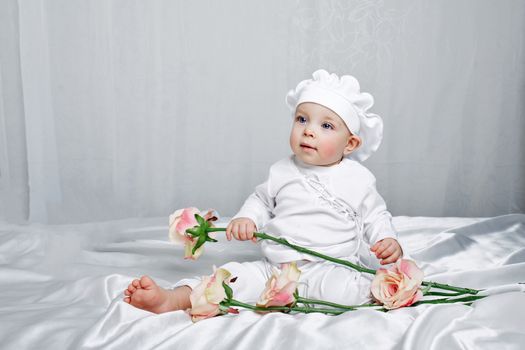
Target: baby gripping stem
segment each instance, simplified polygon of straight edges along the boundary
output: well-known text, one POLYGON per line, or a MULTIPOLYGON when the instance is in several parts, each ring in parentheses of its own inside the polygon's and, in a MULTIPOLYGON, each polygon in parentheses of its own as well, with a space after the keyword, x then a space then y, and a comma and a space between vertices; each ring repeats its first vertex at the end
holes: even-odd
MULTIPOLYGON (((255 232, 254 236, 262 240, 270 240, 289 247, 299 252, 315 256, 334 263, 349 267, 362 273, 375 274, 376 270, 366 268, 353 263, 349 261, 328 256, 317 252, 288 242, 286 239, 274 237, 263 232, 255 232)), ((427 286, 428 289, 435 288, 456 292, 462 294, 467 294, 474 295, 480 292, 479 290, 448 285, 430 281, 423 281, 421 285, 427 286)), ((215 232, 226 231, 226 228, 210 227, 206 227, 203 234, 207 235, 201 240, 212 240, 208 236, 208 232, 215 232)))

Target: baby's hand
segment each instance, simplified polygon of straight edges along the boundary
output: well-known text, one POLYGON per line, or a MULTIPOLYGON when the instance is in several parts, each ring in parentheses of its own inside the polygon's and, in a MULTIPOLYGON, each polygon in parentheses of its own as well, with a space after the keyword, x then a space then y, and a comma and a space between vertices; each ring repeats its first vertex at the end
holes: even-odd
POLYGON ((250 219, 245 217, 241 217, 235 219, 231 221, 227 227, 226 232, 226 236, 229 242, 232 238, 232 235, 235 239, 243 241, 252 239, 251 240, 256 243, 256 237, 253 235, 256 230, 256 226, 254 222, 250 219))
POLYGON ((403 253, 402 249, 397 240, 393 238, 385 238, 377 242, 371 247, 371 251, 375 253, 376 257, 382 260, 379 262, 383 265, 393 263, 397 261, 401 256, 402 258, 403 253))

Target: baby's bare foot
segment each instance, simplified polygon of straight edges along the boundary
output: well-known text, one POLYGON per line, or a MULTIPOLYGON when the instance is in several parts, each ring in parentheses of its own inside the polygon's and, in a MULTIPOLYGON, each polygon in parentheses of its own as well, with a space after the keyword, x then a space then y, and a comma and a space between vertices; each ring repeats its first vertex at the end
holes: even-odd
POLYGON ((136 279, 132 281, 124 292, 125 296, 124 301, 138 308, 156 313, 161 313, 178 310, 177 304, 172 295, 173 291, 167 290, 160 287, 148 276, 143 276, 139 279, 136 279))

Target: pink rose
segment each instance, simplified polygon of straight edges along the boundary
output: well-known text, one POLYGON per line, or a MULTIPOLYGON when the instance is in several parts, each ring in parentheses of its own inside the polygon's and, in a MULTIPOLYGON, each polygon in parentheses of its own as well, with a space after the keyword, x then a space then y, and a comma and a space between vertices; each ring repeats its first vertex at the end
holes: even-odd
MULTIPOLYGON (((192 255, 192 250, 198 240, 185 232, 188 228, 192 228, 199 225, 195 218, 195 214, 201 214, 198 208, 191 207, 177 210, 169 217, 169 237, 172 242, 181 243, 185 245, 185 254, 184 258, 195 260, 202 254, 204 248, 203 246, 197 249, 194 255, 192 255)), ((206 214, 203 215, 204 219, 209 222, 217 220, 213 210, 209 210, 206 214)))
POLYGON ((281 268, 281 274, 275 268, 269 280, 267 281, 265 289, 261 295, 257 304, 258 307, 285 306, 292 304, 295 300, 294 293, 297 288, 298 282, 301 272, 297 267, 295 261, 290 264, 283 264, 281 268))
POLYGON ((412 260, 399 259, 390 269, 378 269, 371 285, 371 291, 374 298, 379 302, 383 304, 386 309, 394 309, 410 305, 421 299, 423 295, 419 287, 420 287, 424 276, 422 272, 412 260))
POLYGON ((195 322, 222 314, 227 313, 239 313, 236 309, 224 307, 221 307, 220 303, 227 298, 227 295, 223 285, 224 281, 227 285, 231 281, 230 277, 231 273, 224 269, 220 268, 215 270, 213 275, 203 277, 201 283, 193 289, 190 295, 190 301, 192 306, 188 313, 192 316, 192 321, 195 322))

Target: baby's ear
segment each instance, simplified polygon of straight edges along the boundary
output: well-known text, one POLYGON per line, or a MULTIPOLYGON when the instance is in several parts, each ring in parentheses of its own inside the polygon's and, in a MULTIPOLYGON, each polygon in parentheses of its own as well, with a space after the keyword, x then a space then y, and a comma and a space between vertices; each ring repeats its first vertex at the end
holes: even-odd
POLYGON ((347 146, 345 147, 344 152, 345 157, 354 151, 359 148, 362 143, 361 138, 356 135, 351 135, 348 140, 347 146))

